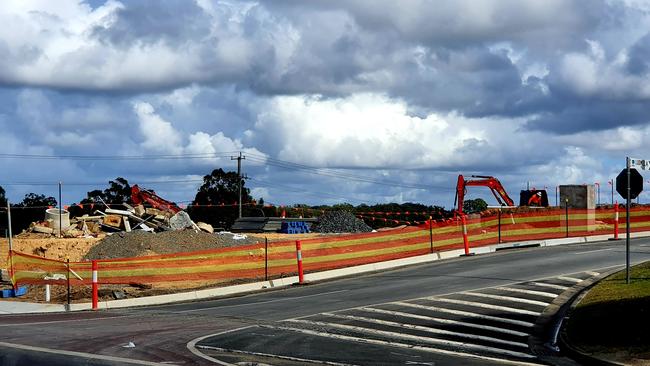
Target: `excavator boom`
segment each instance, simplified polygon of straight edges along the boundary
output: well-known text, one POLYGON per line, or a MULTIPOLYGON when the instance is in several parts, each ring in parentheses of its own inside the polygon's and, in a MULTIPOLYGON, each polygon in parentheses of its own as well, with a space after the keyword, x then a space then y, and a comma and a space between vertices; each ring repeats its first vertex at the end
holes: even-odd
POLYGON ((457 213, 462 216, 463 212, 463 204, 467 186, 485 186, 489 188, 500 205, 504 206, 514 206, 514 201, 509 196, 500 182, 497 178, 490 176, 470 176, 474 179, 465 179, 463 175, 459 175, 456 190, 456 197, 454 205, 457 207, 457 213))

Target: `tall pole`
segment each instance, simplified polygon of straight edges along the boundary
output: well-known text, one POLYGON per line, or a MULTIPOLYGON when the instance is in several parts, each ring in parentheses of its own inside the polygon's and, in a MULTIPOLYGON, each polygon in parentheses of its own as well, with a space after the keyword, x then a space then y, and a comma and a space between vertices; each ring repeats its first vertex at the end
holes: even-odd
POLYGON ((611 183, 611 202, 613 206, 614 203, 614 181, 612 178, 611 183))
POLYGON ((17 285, 13 282, 14 276, 14 272, 12 246, 12 228, 11 217, 10 204, 8 199, 7 201, 7 207, 8 229, 8 235, 9 235, 8 239, 9 251, 10 271, 9 275, 11 280, 12 281, 14 290, 17 290, 17 285))
POLYGON ((556 206, 559 206, 558 195, 559 190, 559 186, 556 186, 555 193, 555 200, 556 206))
POLYGON ((59 197, 58 195, 59 201, 59 237, 61 237, 63 236, 62 231, 62 208, 63 210, 62 203, 62 184, 60 181, 58 186, 59 192, 59 197))
POLYGON ((626 157, 626 168, 627 182, 626 213, 626 284, 630 284, 630 214, 631 194, 631 190, 630 183, 631 179, 630 172, 630 168, 631 162, 629 157, 626 157))
POLYGON ((241 218, 242 216, 242 185, 241 164, 241 160, 245 160, 245 156, 242 156, 242 152, 240 150, 239 155, 240 156, 235 157, 231 157, 231 160, 237 160, 238 166, 237 170, 238 178, 238 211, 238 217, 241 218))

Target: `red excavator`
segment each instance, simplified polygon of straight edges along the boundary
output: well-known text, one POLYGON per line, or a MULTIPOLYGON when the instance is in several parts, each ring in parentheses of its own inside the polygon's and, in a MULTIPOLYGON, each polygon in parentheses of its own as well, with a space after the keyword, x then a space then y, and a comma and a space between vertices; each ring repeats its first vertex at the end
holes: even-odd
POLYGON ((466 192, 467 186, 485 186, 489 188, 501 206, 514 206, 514 201, 509 196, 500 182, 497 178, 490 176, 481 176, 473 175, 470 177, 476 179, 465 179, 463 175, 459 175, 456 190, 456 194, 454 206, 458 207, 455 212, 459 215, 463 215, 463 205, 466 192))
MULTIPOLYGON (((463 215, 463 205, 466 192, 467 186, 486 186, 490 189, 498 202, 500 206, 514 206, 514 202, 507 193, 498 179, 491 176, 482 176, 472 175, 470 179, 465 179, 463 175, 459 175, 456 190, 456 196, 454 206, 456 206, 456 214, 463 215)), ((520 194, 520 206, 531 206, 548 207, 547 191, 543 190, 537 190, 533 188, 532 190, 522 190, 520 194)))
POLYGON ((166 200, 157 195, 153 190, 143 189, 134 184, 131 188, 131 198, 132 202, 136 205, 142 204, 143 202, 147 202, 153 207, 159 210, 175 214, 183 210, 172 202, 166 200))

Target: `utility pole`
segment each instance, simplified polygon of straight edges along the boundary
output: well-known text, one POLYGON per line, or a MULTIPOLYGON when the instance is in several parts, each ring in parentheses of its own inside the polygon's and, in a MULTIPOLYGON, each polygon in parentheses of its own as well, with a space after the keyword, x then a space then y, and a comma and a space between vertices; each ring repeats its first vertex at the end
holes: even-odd
POLYGON ((231 156, 231 160, 237 160, 238 190, 239 190, 238 197, 238 218, 242 218, 242 185, 241 164, 241 160, 245 160, 245 156, 242 156, 242 152, 240 151, 238 156, 234 157, 231 156))

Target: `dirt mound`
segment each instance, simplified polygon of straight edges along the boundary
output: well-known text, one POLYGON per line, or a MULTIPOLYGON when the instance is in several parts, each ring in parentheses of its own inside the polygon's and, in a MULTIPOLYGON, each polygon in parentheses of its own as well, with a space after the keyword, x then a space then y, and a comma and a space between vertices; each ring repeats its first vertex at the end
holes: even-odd
POLYGON ((318 222, 309 229, 314 232, 327 233, 344 233, 367 232, 371 232, 372 228, 366 224, 352 213, 347 211, 330 211, 325 213, 320 217, 318 222))
POLYGON ((123 232, 116 233, 106 237, 89 250, 84 259, 90 260, 95 259, 105 259, 135 257, 141 256, 205 250, 258 243, 259 239, 248 237, 244 239, 234 239, 238 236, 228 233, 221 233, 212 234, 190 230, 170 231, 155 233, 141 231, 123 232))

